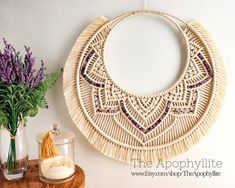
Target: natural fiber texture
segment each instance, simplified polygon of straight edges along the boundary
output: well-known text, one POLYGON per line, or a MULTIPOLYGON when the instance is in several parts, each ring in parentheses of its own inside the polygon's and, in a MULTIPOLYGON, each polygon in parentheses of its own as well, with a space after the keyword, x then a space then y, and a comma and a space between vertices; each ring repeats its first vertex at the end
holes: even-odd
POLYGON ((40 159, 46 159, 55 157, 59 154, 57 154, 57 150, 53 142, 52 137, 51 139, 52 134, 49 130, 46 135, 44 137, 41 144, 40 151, 40 159))
POLYGON ((214 122, 221 107, 224 96, 226 81, 224 67, 218 50, 207 31, 198 22, 192 22, 188 24, 168 14, 152 11, 150 13, 158 14, 166 18, 176 25, 181 31, 186 43, 188 51, 186 66, 182 75, 172 87, 165 91, 152 96, 140 96, 126 92, 114 82, 106 69, 103 57, 105 43, 108 36, 116 24, 132 15, 146 13, 144 10, 139 12, 132 12, 118 17, 112 20, 105 18, 99 18, 87 27, 78 38, 67 60, 64 71, 64 93, 68 109, 71 116, 76 125, 90 142, 93 145, 101 152, 110 157, 124 162, 131 163, 137 159, 144 161, 151 161, 156 163, 160 160, 165 160, 177 155, 189 149, 193 144, 197 143, 202 136, 205 135, 214 122), (184 24, 183 28, 176 22, 180 22, 184 24))

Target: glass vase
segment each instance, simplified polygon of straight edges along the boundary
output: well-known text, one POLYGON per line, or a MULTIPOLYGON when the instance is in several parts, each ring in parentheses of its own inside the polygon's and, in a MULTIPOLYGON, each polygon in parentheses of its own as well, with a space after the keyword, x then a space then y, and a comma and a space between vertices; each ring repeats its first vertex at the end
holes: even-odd
POLYGON ((25 127, 21 126, 20 125, 17 129, 16 135, 12 136, 8 130, 4 128, 1 128, 0 133, 0 157, 1 167, 3 174, 7 180, 15 180, 22 179, 28 167, 28 144, 26 132, 25 127))

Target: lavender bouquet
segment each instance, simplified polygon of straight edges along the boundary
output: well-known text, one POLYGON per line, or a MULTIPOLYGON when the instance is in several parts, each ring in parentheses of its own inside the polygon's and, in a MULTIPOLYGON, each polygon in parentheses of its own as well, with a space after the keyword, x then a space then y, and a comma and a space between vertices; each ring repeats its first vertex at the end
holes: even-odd
POLYGON ((35 116, 38 112, 38 108, 48 108, 47 102, 45 98, 46 91, 52 87, 61 74, 61 72, 55 73, 45 74, 46 69, 44 65, 43 61, 41 61, 41 65, 38 71, 35 67, 36 61, 29 47, 25 47, 25 54, 21 56, 21 53, 16 51, 11 44, 7 43, 7 42, 4 38, 3 40, 5 48, 0 53, 0 125, 8 130, 12 139, 10 140, 10 144, 8 153, 7 164, 7 169, 13 172, 16 168, 16 145, 14 137, 16 136, 17 130, 20 125, 25 125, 27 117, 31 117, 35 116))

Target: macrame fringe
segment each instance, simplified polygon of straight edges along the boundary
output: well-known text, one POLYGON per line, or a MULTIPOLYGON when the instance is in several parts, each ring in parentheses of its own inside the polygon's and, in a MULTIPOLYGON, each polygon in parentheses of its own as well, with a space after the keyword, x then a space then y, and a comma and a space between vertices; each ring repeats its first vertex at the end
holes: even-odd
POLYGON ((102 135, 92 126, 90 124, 88 120, 85 116, 81 105, 77 97, 77 91, 76 78, 79 59, 83 48, 85 47, 86 43, 95 32, 104 24, 109 20, 106 18, 99 18, 88 26, 82 33, 74 45, 72 50, 67 60, 64 72, 63 80, 64 94, 69 113, 75 123, 83 134, 96 149, 107 156, 126 163, 133 164, 134 160, 138 159, 142 161, 151 161, 156 164, 160 160, 167 160, 188 150, 193 145, 197 143, 208 132, 215 121, 222 105, 225 93, 226 81, 225 68, 224 68, 220 54, 209 33, 197 22, 193 22, 190 24, 200 35, 207 44, 212 56, 215 66, 215 90, 212 102, 204 119, 182 138, 177 140, 169 145, 162 146, 151 150, 146 148, 146 150, 131 149, 126 147, 117 145, 108 138, 102 135))

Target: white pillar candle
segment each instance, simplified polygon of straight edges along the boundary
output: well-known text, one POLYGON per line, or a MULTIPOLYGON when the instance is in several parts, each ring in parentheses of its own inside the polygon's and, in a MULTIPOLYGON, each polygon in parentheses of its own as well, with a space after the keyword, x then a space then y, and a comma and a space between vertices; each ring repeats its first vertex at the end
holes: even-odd
POLYGON ((58 157, 51 158, 41 161, 41 172, 44 177, 48 179, 55 180, 57 180, 67 178, 73 175, 75 170, 73 162, 69 159, 61 156, 56 156, 58 157))

